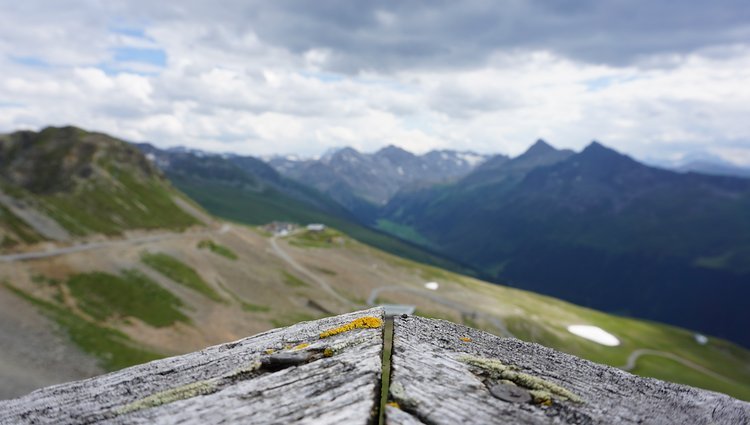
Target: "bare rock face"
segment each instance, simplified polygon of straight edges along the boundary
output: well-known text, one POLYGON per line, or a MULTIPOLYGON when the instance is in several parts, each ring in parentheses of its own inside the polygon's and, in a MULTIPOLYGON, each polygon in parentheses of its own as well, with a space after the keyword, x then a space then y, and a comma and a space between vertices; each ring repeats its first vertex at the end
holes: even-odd
POLYGON ((381 373, 391 373, 384 419, 387 424, 550 423, 695 423, 744 424, 750 422, 750 404, 721 394, 645 378, 511 338, 502 338, 441 320, 404 316, 395 318, 390 370, 383 371, 384 313, 380 307, 269 331, 256 336, 185 355, 156 361, 87 380, 45 388, 15 400, 0 401, 0 423, 58 424, 81 423, 205 424, 224 423, 260 424, 277 423, 318 423, 369 424, 377 422, 381 392, 381 373))

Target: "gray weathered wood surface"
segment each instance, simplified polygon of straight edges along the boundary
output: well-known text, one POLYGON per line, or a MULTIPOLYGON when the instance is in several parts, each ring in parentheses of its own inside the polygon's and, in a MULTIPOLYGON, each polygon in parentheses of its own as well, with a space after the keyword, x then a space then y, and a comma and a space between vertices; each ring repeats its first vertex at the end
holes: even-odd
MULTIPOLYGON (((380 391, 384 327, 348 330, 322 339, 319 334, 363 317, 383 318, 383 310, 379 308, 298 324, 181 356, 161 360, 86 380, 45 388, 14 400, 0 401, 0 424, 30 424, 111 423, 116 424, 315 423, 376 424, 380 391)), ((446 321, 409 316, 395 318, 390 393, 393 402, 386 407, 386 424, 415 424, 568 423, 612 423, 745 424, 750 423, 750 404, 721 394, 645 378, 511 338, 498 337, 446 321)))
POLYGON ((299 324, 185 355, 156 361, 91 379, 45 388, 15 400, 0 401, 0 424, 31 423, 38 424, 96 423, 195 424, 230 423, 257 424, 288 423, 337 423, 368 424, 376 417, 380 392, 382 337, 383 328, 356 329, 322 339, 318 335, 323 331, 343 325, 359 317, 374 316, 383 319, 383 309, 378 308, 299 324))
POLYGON ((743 424, 750 422, 750 403, 742 402, 725 395, 652 379, 638 377, 618 369, 597 364, 535 344, 527 343, 511 338, 501 338, 445 321, 409 316, 395 318, 391 374, 390 396, 399 406, 386 408, 386 424, 411 424, 524 423, 533 424, 560 423, 733 424, 743 424), (551 398, 545 402, 528 401, 528 387, 545 387, 556 389, 562 396, 547 390, 551 398), (501 390, 511 388, 525 400, 518 402, 493 396, 489 389, 499 384, 501 390), (515 384, 499 383, 505 377, 515 384), (581 398, 582 402, 572 401, 568 398, 581 398))

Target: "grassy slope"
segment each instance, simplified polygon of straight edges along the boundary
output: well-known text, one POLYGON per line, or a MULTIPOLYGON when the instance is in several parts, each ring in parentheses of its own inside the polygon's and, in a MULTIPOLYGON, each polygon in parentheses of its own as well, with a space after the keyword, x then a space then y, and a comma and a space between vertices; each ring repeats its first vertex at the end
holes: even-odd
POLYGON ((34 296, 9 284, 4 284, 10 291, 35 306, 45 315, 57 322, 75 344, 85 352, 100 359, 101 365, 107 370, 111 371, 161 358, 163 355, 141 347, 126 335, 114 328, 88 320, 70 310, 67 306, 62 306, 34 296))
POLYGON ((275 221, 287 221, 301 223, 323 223, 335 228, 360 241, 392 253, 396 255, 466 273, 471 271, 450 261, 429 253, 420 248, 383 233, 375 231, 353 222, 317 211, 306 205, 273 191, 268 191, 260 193, 211 182, 191 180, 173 177, 172 183, 208 211, 217 216, 237 222, 253 225, 260 225, 275 221))
MULTIPOLYGON (((689 368, 673 361, 657 357, 645 356, 638 360, 634 373, 724 392, 745 400, 750 400, 750 351, 718 338, 712 338, 707 346, 695 342, 693 332, 664 324, 616 316, 582 307, 549 297, 485 282, 381 252, 377 254, 401 270, 410 270, 419 277, 419 282, 440 281, 441 289, 437 293, 458 304, 502 319, 513 333, 521 339, 538 343, 597 362, 622 367, 633 350, 645 348, 671 353, 725 377, 721 379, 689 368), (622 345, 615 347, 606 347, 567 333, 566 326, 572 324, 588 324, 598 326, 617 336, 622 345), (657 367, 665 363, 670 367, 657 367)), ((456 321, 463 321, 465 325, 484 329, 491 332, 499 332, 488 321, 454 314, 448 309, 437 309, 433 306, 422 305, 417 297, 406 298, 396 293, 383 292, 380 301, 416 303, 419 314, 456 321)), ((348 239, 345 244, 331 243, 326 251, 344 250, 356 252, 361 250, 372 251, 348 239)), ((312 252, 321 248, 290 241, 290 245, 312 252)), ((329 252, 328 256, 343 255, 343 252, 329 252)), ((420 289, 420 284, 413 289, 420 289)))
POLYGON ((207 249, 212 252, 216 254, 226 258, 230 260, 237 260, 238 258, 235 252, 223 245, 217 243, 212 240, 208 239, 204 239, 199 242, 197 246, 200 249, 207 249))
MULTIPOLYGON (((181 260, 162 254, 151 254, 150 266, 177 283, 197 279, 208 287, 208 277, 222 293, 221 303, 205 296, 182 298, 178 312, 191 318, 188 327, 173 318, 153 318, 148 315, 163 313, 143 310, 148 304, 158 309, 174 307, 170 296, 153 298, 151 284, 122 292, 122 285, 98 287, 129 276, 100 266, 107 274, 87 271, 84 277, 75 271, 76 260, 66 263, 66 257, 55 259, 54 267, 71 267, 72 275, 56 280, 44 278, 43 262, 28 262, 20 269, 8 270, 9 276, 15 276, 27 269, 32 281, 10 289, 58 322, 77 346, 101 359, 106 368, 115 369, 155 358, 160 355, 143 347, 151 346, 162 352, 176 353, 196 350, 196 345, 163 347, 164 341, 198 332, 218 336, 209 343, 215 343, 275 327, 318 318, 322 312, 291 299, 326 305, 335 313, 360 307, 339 305, 313 281, 292 275, 280 259, 268 251, 268 239, 243 226, 234 226, 233 231, 213 234, 215 243, 225 246, 239 257, 234 261, 197 246, 205 234, 186 235, 187 240, 160 241, 144 247, 133 247, 133 256, 121 255, 114 248, 100 254, 117 269, 139 267, 141 251, 178 253, 181 260), (158 328, 158 338, 141 340, 142 333, 157 332, 156 325, 170 321, 173 325, 158 328), (148 332, 127 322, 138 318, 152 328, 148 332), (107 316, 104 322, 92 319, 103 314, 107 316), (231 322, 235 322, 235 333, 228 332, 231 322), (82 279, 91 281, 84 284, 77 283, 82 279)), ((516 336, 595 361, 615 366, 623 366, 632 350, 646 348, 669 352, 726 377, 721 379, 653 357, 643 357, 638 363, 637 373, 725 392, 743 399, 750 399, 750 352, 714 337, 706 346, 695 343, 691 332, 679 328, 606 314, 533 293, 491 284, 395 256, 362 244, 332 229, 323 233, 305 233, 278 241, 293 257, 347 298, 364 308, 364 300, 374 288, 385 286, 405 287, 410 291, 382 292, 379 297, 382 301, 416 305, 419 312, 497 333, 499 329, 485 316, 469 317, 456 312, 454 307, 438 304, 420 295, 418 291, 439 296, 464 308, 503 320, 516 336), (568 324, 589 324, 599 326, 617 336, 623 343, 617 347, 605 347, 569 334, 565 329, 568 324), (438 291, 426 291, 423 285, 427 280, 441 283, 438 291)))
MULTIPOLYGON (((181 230, 199 222, 175 204, 172 197, 180 196, 136 148, 122 141, 103 134, 89 132, 72 127, 58 128, 51 127, 39 132, 21 132, 0 136, 0 186, 7 195, 24 201, 38 211, 52 218, 73 235, 106 234, 117 234, 130 229, 168 229, 181 230)), ((0 229, 28 243, 41 239, 4 208, 0 213, 0 229)))
POLYGON ((154 327, 161 327, 170 325, 178 321, 189 322, 188 318, 178 309, 183 305, 181 300, 138 271, 128 270, 118 276, 100 272, 88 273, 75 275, 68 280, 67 285, 71 293, 76 299, 77 306, 86 313, 98 321, 104 321, 113 316, 137 318, 154 327))
POLYGON ((198 223, 194 218, 176 206, 171 198, 176 193, 162 182, 156 181, 140 180, 125 172, 115 172, 113 181, 105 182, 98 182, 82 187, 77 188, 71 193, 64 193, 49 195, 37 195, 35 198, 42 203, 47 213, 73 234, 82 235, 93 233, 115 234, 124 230, 136 228, 147 229, 169 229, 180 230, 198 223))
POLYGON ((144 263, 158 272, 172 280, 196 291, 215 301, 222 301, 222 299, 216 291, 207 283, 203 279, 193 268, 171 256, 163 253, 154 253, 144 252, 141 258, 144 263))

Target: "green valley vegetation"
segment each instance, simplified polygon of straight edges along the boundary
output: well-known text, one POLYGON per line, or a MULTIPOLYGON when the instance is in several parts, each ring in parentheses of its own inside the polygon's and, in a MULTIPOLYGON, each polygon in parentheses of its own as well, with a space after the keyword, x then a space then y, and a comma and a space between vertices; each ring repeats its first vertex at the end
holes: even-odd
POLYGON ((114 370, 163 357, 160 353, 143 348, 115 326, 129 323, 133 318, 153 327, 166 327, 179 322, 190 324, 190 319, 179 309, 184 305, 180 299, 136 270, 124 270, 118 275, 101 272, 74 274, 64 282, 41 275, 34 275, 31 280, 43 289, 53 290, 52 300, 46 300, 7 283, 3 284, 10 291, 33 304, 44 314, 57 322, 75 344, 84 351, 97 357, 105 369, 114 370), (76 308, 69 307, 73 301, 76 308))
POLYGON ((326 195, 282 176, 265 163, 251 157, 224 158, 217 155, 194 155, 189 153, 163 151, 148 145, 140 145, 142 151, 162 157, 169 166, 163 170, 172 184, 214 215, 240 223, 258 226, 274 221, 283 221, 299 223, 322 223, 334 228, 360 241, 403 257, 472 275, 471 269, 428 251, 424 248, 360 224, 355 216, 326 195))
POLYGON ((164 253, 157 253, 143 252, 141 256, 142 262, 173 281, 194 290, 215 301, 224 301, 214 289, 191 267, 171 256, 164 253))
POLYGON ((23 243, 30 244, 40 242, 46 238, 39 234, 25 222, 4 206, 0 205, 0 228, 4 233, 0 242, 0 248, 11 248, 23 243))
POLYGON ((237 260, 238 258, 237 254, 227 247, 219 244, 209 239, 204 239, 199 242, 197 246, 200 249, 207 249, 212 252, 216 254, 224 257, 231 260, 237 260))
MULTIPOLYGON (((650 350, 679 358, 695 367, 689 367, 672 359, 646 354, 637 360, 632 373, 677 382, 726 393, 744 400, 750 400, 750 351, 720 338, 712 338, 705 344, 698 343, 694 332, 664 324, 613 315, 574 305, 558 299, 499 285, 490 285, 482 281, 382 253, 383 258, 399 269, 408 270, 421 278, 421 282, 434 279, 440 282, 441 288, 437 293, 425 291, 425 295, 435 295, 445 299, 449 306, 460 306, 474 311, 475 315, 459 315, 453 307, 439 309, 418 304, 416 314, 458 322, 463 321, 466 325, 503 336, 492 316, 499 319, 514 336, 525 341, 533 342, 597 362, 617 367, 626 365, 629 356, 638 350, 650 350), (599 327, 616 336, 621 343, 617 346, 611 347, 598 344, 573 335, 566 329, 566 325, 584 323, 599 327)), ((383 303, 403 303, 396 291, 384 293, 383 303)), ((348 250, 358 249, 349 245, 348 250)))
MULTIPOLYGON (((624 366, 635 351, 645 349, 673 355, 697 366, 693 367, 647 354, 637 360, 633 372, 725 392, 739 398, 750 399, 749 351, 713 336, 706 344, 697 343, 693 332, 661 324, 609 315, 538 294, 493 284, 395 256, 359 243, 343 234, 337 235, 345 240, 325 248, 299 248, 289 243, 291 237, 274 241, 311 273, 326 281, 334 290, 361 304, 377 288, 388 287, 378 296, 383 302, 415 305, 418 313, 450 320, 504 336, 506 328, 515 336, 591 360, 615 366, 624 366), (572 334, 565 327, 572 324, 585 324, 599 327, 619 338, 620 345, 612 347, 601 345, 572 334), (439 288, 433 291, 424 287, 427 281, 439 282, 439 288)), ((144 358, 143 353, 159 354, 143 347, 153 345, 153 339, 124 339, 125 333, 133 330, 131 321, 139 320, 153 328, 147 333, 162 332, 173 340, 204 333, 240 336, 251 325, 255 332, 317 318, 324 314, 320 309, 309 307, 309 300, 338 312, 337 302, 315 282, 304 280, 297 270, 283 267, 284 261, 260 247, 271 247, 270 237, 258 235, 252 228, 237 226, 232 234, 215 234, 216 244, 229 244, 244 261, 231 261, 207 252, 201 275, 215 277, 210 285, 178 255, 196 255, 196 246, 205 237, 199 234, 184 236, 192 242, 183 244, 178 241, 150 242, 139 258, 144 264, 178 284, 227 295, 223 304, 201 295, 178 300, 157 290, 156 300, 144 300, 151 292, 152 283, 166 289, 174 286, 165 279, 142 280, 143 275, 120 272, 73 274, 66 278, 47 279, 41 271, 31 274, 28 282, 19 282, 14 292, 45 311, 66 329, 74 343, 105 361, 114 355, 110 368, 144 358), (133 302, 121 301, 120 297, 137 297, 144 306, 172 311, 177 317, 152 317, 133 302), (100 309, 99 303, 113 304, 112 311, 100 309), (189 327, 178 316, 190 313, 189 327), (248 242, 247 249, 236 243, 237 237, 248 242), (112 287, 98 287, 108 282, 115 282, 112 287), (252 276, 247 275, 248 264, 252 266, 252 276), (136 287, 124 289, 125 282, 136 287), (185 328, 199 331, 185 333, 185 328), (166 244, 169 254, 161 250, 166 244), (172 325, 156 328, 171 321, 172 325), (229 327, 225 318, 232 318, 229 327)), ((75 265, 77 260, 70 256, 54 260, 56 265, 75 265)), ((45 266, 51 264, 33 261, 25 264, 45 266)), ((197 345, 189 345, 185 351, 194 351, 197 345)), ((197 344, 209 344, 201 340, 197 344)))
POLYGON ((183 305, 182 301, 170 292, 163 288, 143 274, 135 270, 124 270, 120 276, 99 272, 95 272, 75 275, 68 279, 67 284, 71 294, 76 300, 76 305, 84 312, 98 321, 104 321, 115 316, 123 318, 133 317, 155 327, 169 326, 178 321, 189 322, 188 318, 178 309, 183 305))
POLYGON ((290 239, 290 244, 300 247, 310 247, 325 248, 340 244, 344 244, 345 240, 340 232, 330 228, 326 228, 320 231, 306 230, 294 234, 290 239))
POLYGON ((310 285, 306 282, 292 274, 286 271, 282 271, 284 282, 287 286, 295 287, 309 287, 310 285))

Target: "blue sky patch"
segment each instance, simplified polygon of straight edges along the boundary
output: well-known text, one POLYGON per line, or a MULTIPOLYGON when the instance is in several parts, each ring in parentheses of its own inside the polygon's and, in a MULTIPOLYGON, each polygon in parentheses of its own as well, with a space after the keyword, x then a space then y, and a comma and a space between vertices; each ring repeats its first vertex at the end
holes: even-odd
POLYGON ((121 27, 119 28, 111 28, 112 32, 132 37, 146 39, 151 39, 145 33, 144 28, 135 28, 121 27))
POLYGON ((144 63, 160 67, 166 66, 166 52, 162 49, 124 47, 114 48, 114 55, 113 60, 116 62, 137 62, 144 63))
POLYGON ((329 83, 342 81, 345 78, 340 75, 326 72, 317 72, 303 71, 299 74, 308 78, 314 78, 322 82, 329 83))
POLYGON ((25 66, 41 68, 45 68, 51 66, 47 62, 40 58, 31 56, 10 56, 10 59, 14 62, 25 66))
POLYGON ((589 91, 598 91, 620 83, 622 83, 636 80, 638 78, 634 76, 629 77, 615 76, 604 76, 596 78, 583 81, 589 91))

